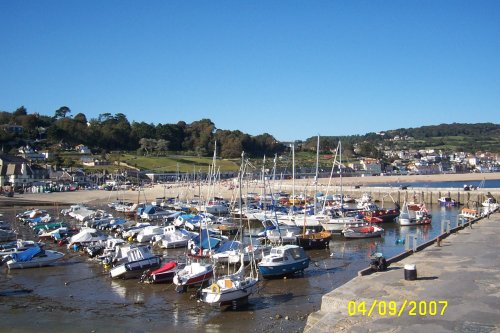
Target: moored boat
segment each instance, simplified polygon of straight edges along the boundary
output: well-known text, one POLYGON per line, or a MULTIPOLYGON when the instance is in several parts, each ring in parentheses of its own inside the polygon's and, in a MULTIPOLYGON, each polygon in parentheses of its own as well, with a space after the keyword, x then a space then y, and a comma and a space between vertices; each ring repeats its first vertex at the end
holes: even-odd
POLYGON ((463 208, 458 216, 467 219, 475 219, 479 217, 480 217, 479 211, 475 209, 463 208))
POLYGON ((368 238, 381 237, 381 236, 384 231, 384 229, 380 227, 376 226, 368 225, 370 226, 354 227, 348 228, 342 231, 343 236, 350 239, 353 238, 368 238))
POLYGON ((303 272, 304 269, 308 268, 311 259, 306 255, 304 250, 302 247, 295 245, 283 245, 272 248, 270 254, 263 257, 261 262, 258 265, 259 270, 264 277, 273 277, 293 274, 297 272, 303 272))
POLYGON ((179 271, 175 275, 173 279, 174 284, 180 289, 185 290, 190 286, 199 285, 209 281, 213 275, 213 266, 212 264, 200 261, 193 261, 185 266, 184 268, 179 271))
POLYGON ((332 234, 330 231, 323 230, 318 232, 308 230, 303 233, 297 236, 297 244, 305 249, 323 249, 329 247, 329 244, 332 234))
POLYGON ((374 203, 371 202, 363 204, 360 213, 364 217, 365 221, 372 223, 377 223, 394 222, 396 218, 400 215, 400 210, 398 205, 395 209, 384 209, 379 207, 374 203))
POLYGON ((443 196, 438 199, 438 202, 441 206, 450 207, 458 206, 459 205, 458 201, 455 200, 448 196, 443 196))
POLYGON ((243 255, 241 255, 241 264, 239 270, 233 274, 223 276, 213 282, 211 286, 202 289, 200 300, 211 305, 219 306, 230 305, 241 300, 247 300, 249 296, 257 290, 258 277, 252 274, 249 276, 245 276, 245 266, 243 262, 243 255))
POLYGON ((62 258, 65 255, 61 252, 50 250, 44 250, 38 246, 34 246, 29 248, 24 251, 10 254, 7 258, 9 258, 6 263, 9 269, 16 269, 33 268, 47 266, 62 258))
POLYGON ((430 224, 432 221, 432 216, 429 214, 427 209, 424 204, 407 204, 405 203, 398 219, 401 226, 405 226, 420 225, 430 224))
POLYGON ((113 267, 110 271, 110 276, 113 278, 120 278, 125 279, 137 277, 141 276, 144 271, 151 268, 155 268, 159 267, 161 261, 160 257, 153 254, 150 250, 150 246, 138 246, 130 248, 127 254, 127 261, 119 265, 113 267))
POLYGON ((176 261, 169 261, 157 269, 153 270, 150 269, 145 271, 140 278, 140 282, 149 283, 155 284, 160 283, 171 283, 175 275, 183 268, 184 268, 185 264, 180 264, 176 261))

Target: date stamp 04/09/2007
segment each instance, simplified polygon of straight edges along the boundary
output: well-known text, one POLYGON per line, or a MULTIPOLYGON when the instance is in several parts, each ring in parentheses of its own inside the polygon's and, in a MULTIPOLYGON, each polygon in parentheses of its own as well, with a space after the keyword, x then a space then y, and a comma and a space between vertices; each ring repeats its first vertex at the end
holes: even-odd
POLYGON ((355 316, 359 315, 368 317, 375 316, 384 316, 399 317, 403 315, 416 316, 443 316, 448 306, 448 301, 442 300, 419 301, 409 300, 405 300, 402 302, 379 300, 375 300, 370 304, 365 301, 350 301, 347 308, 349 316, 355 316))

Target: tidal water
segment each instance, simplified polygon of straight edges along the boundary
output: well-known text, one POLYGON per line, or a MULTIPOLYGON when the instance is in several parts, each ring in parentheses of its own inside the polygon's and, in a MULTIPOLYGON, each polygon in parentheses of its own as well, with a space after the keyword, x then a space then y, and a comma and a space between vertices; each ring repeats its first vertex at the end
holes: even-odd
MULTIPOLYGON (((435 205, 428 208, 433 215, 433 224, 425 226, 401 227, 395 223, 381 224, 386 231, 382 238, 351 240, 345 240, 339 236, 332 237, 329 249, 307 251, 313 262, 303 275, 285 279, 261 280, 258 292, 250 297, 248 306, 237 310, 212 308, 195 300, 195 289, 178 294, 170 284, 156 285, 141 284, 134 280, 112 280, 102 266, 83 255, 53 244, 47 244, 46 248, 54 248, 67 253, 64 259, 50 267, 8 271, 6 267, 0 267, 0 319, 2 329, 11 332, 52 332, 56 331, 87 332, 215 332, 295 332, 303 330, 308 314, 321 308, 321 296, 357 276, 358 271, 368 266, 371 253, 380 252, 387 258, 404 251, 405 244, 400 243, 407 235, 416 236, 419 244, 436 237, 441 229, 440 224, 442 220, 448 220, 455 226, 460 208, 446 208, 435 205)), ((162 252, 166 260, 183 256, 183 250, 177 249, 162 252)), ((24 238, 35 238, 29 229, 12 222, 24 238)), ((14 221, 15 210, 3 211, 5 220, 14 221)))
MULTIPOLYGON (((483 188, 500 188, 500 178, 495 180, 487 180, 483 182, 478 180, 470 181, 453 181, 431 182, 405 182, 403 181, 395 183, 385 183, 365 185, 368 187, 395 187, 408 186, 409 190, 413 187, 424 188, 444 188, 463 189, 464 185, 473 186, 483 188)), ((404 177, 401 178, 404 179, 404 177)))

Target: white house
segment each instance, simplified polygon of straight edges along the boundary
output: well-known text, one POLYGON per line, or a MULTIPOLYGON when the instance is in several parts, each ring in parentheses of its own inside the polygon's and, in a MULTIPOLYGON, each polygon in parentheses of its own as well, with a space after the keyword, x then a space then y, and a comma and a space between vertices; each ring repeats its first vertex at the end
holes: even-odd
POLYGON ((33 181, 33 173, 29 165, 27 160, 22 157, 3 154, 0 154, 0 186, 3 186, 7 184, 17 187, 29 184, 33 181))

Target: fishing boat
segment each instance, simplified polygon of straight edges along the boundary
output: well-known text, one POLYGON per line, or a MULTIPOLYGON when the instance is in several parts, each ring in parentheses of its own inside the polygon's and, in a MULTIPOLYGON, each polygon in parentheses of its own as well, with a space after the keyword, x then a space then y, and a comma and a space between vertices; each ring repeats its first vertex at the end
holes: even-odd
POLYGON ((154 284, 163 283, 171 283, 175 275, 183 268, 184 268, 185 264, 180 264, 176 261, 169 261, 163 265, 159 268, 154 270, 149 269, 145 271, 140 278, 141 282, 154 284))
POLYGON ((120 278, 124 279, 133 278, 141 276, 144 271, 151 268, 156 268, 160 266, 161 260, 159 256, 154 255, 151 251, 149 246, 145 246, 141 246, 131 247, 127 254, 127 261, 119 265, 113 267, 110 271, 110 276, 113 278, 120 278))
POLYGON ((494 209, 498 208, 498 204, 499 205, 494 197, 490 196, 487 196, 485 200, 482 202, 482 206, 485 207, 494 209))
POLYGON ((476 219, 481 216, 480 215, 478 211, 479 210, 474 209, 464 208, 461 210, 461 214, 460 212, 459 217, 472 220, 476 219))
POLYGON ((309 267, 310 259, 305 253, 304 249, 302 247, 295 245, 283 245, 281 246, 273 247, 269 255, 264 256, 258 266, 259 270, 264 277, 272 277, 288 275, 298 272, 302 272, 309 267))
POLYGON ((16 269, 33 268, 47 266, 62 258, 64 255, 64 253, 56 251, 50 250, 45 250, 38 246, 33 246, 21 252, 17 252, 13 253, 6 257, 6 263, 9 269, 16 269))
POLYGON ((458 206, 459 205, 458 201, 455 200, 448 196, 443 196, 438 199, 438 202, 441 206, 450 207, 458 206))
POLYGON ((398 220, 401 226, 406 226, 419 225, 430 224, 432 221, 432 216, 429 214, 427 209, 424 204, 408 204, 404 203, 398 220))
POLYGON ((368 238, 381 237, 381 236, 384 231, 384 229, 380 227, 376 226, 368 225, 370 226, 355 227, 351 227, 343 230, 342 233, 345 238, 351 239, 356 238, 354 239, 363 238, 368 238))
POLYGON ((400 215, 400 210, 398 205, 395 209, 385 209, 381 208, 373 202, 369 202, 361 205, 360 213, 367 222, 372 223, 379 223, 394 222, 396 218, 400 215))

